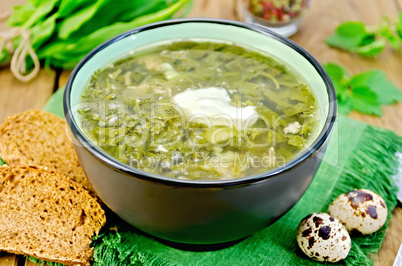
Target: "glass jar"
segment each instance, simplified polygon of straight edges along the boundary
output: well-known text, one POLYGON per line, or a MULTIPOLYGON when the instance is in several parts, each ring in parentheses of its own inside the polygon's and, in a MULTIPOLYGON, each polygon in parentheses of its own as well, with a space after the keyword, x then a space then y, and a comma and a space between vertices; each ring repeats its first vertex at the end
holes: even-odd
POLYGON ((268 28, 286 37, 288 37, 296 33, 306 9, 310 5, 310 0, 237 0, 239 19, 249 23, 259 24, 268 28))

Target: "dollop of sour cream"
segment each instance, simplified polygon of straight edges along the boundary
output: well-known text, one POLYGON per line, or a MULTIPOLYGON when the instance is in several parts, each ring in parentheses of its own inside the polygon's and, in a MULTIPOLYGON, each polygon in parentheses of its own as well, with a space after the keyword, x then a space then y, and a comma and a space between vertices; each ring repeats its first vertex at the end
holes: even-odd
POLYGON ((182 111, 188 121, 202 123, 212 127, 215 126, 233 126, 238 130, 246 129, 248 127, 254 124, 258 118, 258 114, 256 111, 254 106, 237 107, 230 104, 231 99, 227 91, 222 88, 211 87, 194 90, 187 90, 177 94, 173 97, 173 101, 182 111))

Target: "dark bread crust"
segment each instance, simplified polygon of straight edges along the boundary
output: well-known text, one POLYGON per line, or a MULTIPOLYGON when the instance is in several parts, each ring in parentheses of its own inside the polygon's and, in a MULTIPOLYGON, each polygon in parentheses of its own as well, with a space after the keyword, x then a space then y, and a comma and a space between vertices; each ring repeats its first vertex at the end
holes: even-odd
POLYGON ((75 181, 82 185, 85 189, 89 190, 92 195, 96 195, 83 170, 79 162, 72 143, 69 138, 66 132, 66 124, 65 120, 55 115, 48 112, 37 110, 31 110, 24 112, 9 116, 0 127, 0 156, 7 165, 32 165, 48 167, 48 169, 55 170, 68 176, 75 181))
POLYGON ((56 171, 41 167, 31 166, 0 166, 0 251, 26 255, 47 261, 58 262, 69 265, 88 265, 94 251, 90 246, 93 235, 97 234, 106 221, 105 213, 98 202, 79 184, 73 181, 68 177, 56 171))

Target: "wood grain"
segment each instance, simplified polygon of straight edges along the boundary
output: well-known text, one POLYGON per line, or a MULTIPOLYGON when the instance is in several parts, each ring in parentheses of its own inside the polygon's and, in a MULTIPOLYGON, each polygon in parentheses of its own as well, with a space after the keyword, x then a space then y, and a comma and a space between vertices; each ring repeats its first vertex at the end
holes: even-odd
MULTIPOLYGON (((32 108, 41 109, 52 94, 54 82, 53 81, 55 75, 42 69, 36 78, 28 83, 24 83, 18 80, 14 77, 9 69, 9 66, 0 67, 0 123, 2 123, 7 116, 11 114, 24 111, 32 108)), ((23 4, 25 0, 1 0, 0 11, 0 17, 11 12, 13 5, 23 4)), ((5 25, 5 19, 0 20, 0 31, 5 31, 11 29, 5 25)))
MULTIPOLYGON (((375 59, 365 58, 334 49, 329 48, 324 42, 325 38, 330 35, 339 23, 349 20, 359 20, 368 25, 374 25, 379 23, 384 15, 396 18, 402 7, 402 0, 313 0, 311 7, 302 23, 300 30, 291 39, 298 43, 316 58, 320 63, 335 62, 341 64, 346 67, 351 75, 371 69, 380 69, 387 73, 388 78, 393 81, 397 87, 402 88, 402 54, 388 47, 375 59)), ((51 95, 54 82, 54 74, 49 74, 44 71, 33 81, 27 84, 21 83, 14 79, 9 71, 5 68, 0 68, 1 95, 0 100, 0 122, 9 114, 31 108, 41 108, 51 95)), ((399 205, 394 211, 383 245, 375 260, 375 266, 392 265, 402 239, 402 209, 399 205)), ((194 0, 194 6, 188 17, 207 17, 229 19, 235 19, 234 4, 236 0, 194 0)), ((383 107, 384 116, 380 117, 368 116, 353 112, 350 117, 378 126, 393 130, 402 136, 402 103, 383 107)), ((0 255, 0 265, 17 265, 17 260, 14 255, 0 255)), ((0 9, 0 15, 4 9, 10 9, 11 5, 24 0, 3 0, 0 9)), ((59 87, 64 86, 71 71, 63 71, 58 82, 59 87)), ((33 262, 27 262, 26 266, 33 266, 33 262)), ((4 29, 0 22, 0 30, 4 29)))
POLYGON ((400 11, 401 9, 402 11, 402 0, 394 0, 396 5, 400 11))
POLYGON ((17 256, 10 254, 4 253, 6 252, 1 252, 0 255, 0 265, 3 266, 17 266, 18 264, 18 260, 17 256))
POLYGON ((53 89, 54 74, 50 74, 42 69, 36 78, 28 83, 24 83, 18 80, 14 77, 9 69, 5 68, 0 68, 0 82, 1 86, 0 91, 1 95, 0 100, 0 121, 3 122, 5 118, 11 114, 24 111, 30 109, 41 109, 52 95, 53 89))

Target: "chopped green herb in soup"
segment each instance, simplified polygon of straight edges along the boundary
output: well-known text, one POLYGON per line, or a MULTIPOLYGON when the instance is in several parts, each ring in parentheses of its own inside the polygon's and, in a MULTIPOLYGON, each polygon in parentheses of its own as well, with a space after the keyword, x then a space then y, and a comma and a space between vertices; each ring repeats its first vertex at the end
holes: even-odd
POLYGON ((207 41, 178 41, 137 50, 97 71, 92 77, 83 93, 79 111, 82 131, 100 148, 123 163, 145 171, 179 179, 204 180, 232 179, 260 173, 283 165, 305 149, 310 142, 310 136, 314 135, 317 109, 316 99, 305 82, 289 68, 280 62, 259 52, 251 50, 232 44, 207 41))

